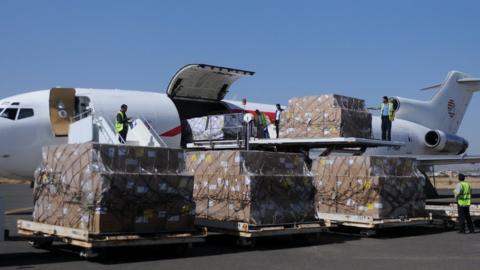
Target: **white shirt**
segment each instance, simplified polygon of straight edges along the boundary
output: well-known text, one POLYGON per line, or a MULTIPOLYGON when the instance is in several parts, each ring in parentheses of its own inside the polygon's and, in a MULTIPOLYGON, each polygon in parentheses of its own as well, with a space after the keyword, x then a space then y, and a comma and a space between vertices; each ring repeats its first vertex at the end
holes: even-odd
POLYGON ((388 104, 383 104, 384 106, 382 114, 382 116, 388 116, 389 114, 389 104, 387 103, 388 104))
POLYGON ((281 117, 281 111, 277 109, 276 111, 275 120, 279 121, 281 117))

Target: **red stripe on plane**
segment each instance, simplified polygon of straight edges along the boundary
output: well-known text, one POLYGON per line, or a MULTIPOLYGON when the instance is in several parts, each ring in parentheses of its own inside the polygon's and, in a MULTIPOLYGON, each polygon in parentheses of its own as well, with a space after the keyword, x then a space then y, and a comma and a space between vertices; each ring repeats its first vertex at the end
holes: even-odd
POLYGON ((169 137, 173 137, 179 135, 181 132, 181 126, 178 126, 161 134, 159 135, 162 136, 169 137))

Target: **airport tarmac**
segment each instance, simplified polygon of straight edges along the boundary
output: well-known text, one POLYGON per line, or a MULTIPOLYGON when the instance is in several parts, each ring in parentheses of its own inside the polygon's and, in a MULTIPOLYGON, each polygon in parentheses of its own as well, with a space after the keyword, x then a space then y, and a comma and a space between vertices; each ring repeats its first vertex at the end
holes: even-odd
MULTIPOLYGON (((6 226, 14 237, 10 241, 0 242, 0 268, 5 269, 110 269, 114 268, 131 269, 243 269, 336 269, 420 269, 424 270, 435 269, 477 269, 480 264, 480 233, 460 235, 455 232, 431 227, 411 227, 383 230, 375 237, 363 238, 353 235, 321 234, 319 239, 308 241, 303 237, 287 238, 263 239, 253 248, 237 247, 233 238, 222 236, 213 237, 205 243, 197 245, 186 254, 176 253, 174 249, 168 247, 158 248, 112 249, 105 258, 97 261, 87 261, 72 253, 65 252, 73 249, 60 245, 55 245, 53 251, 47 251, 35 249, 15 236, 15 226, 17 218, 28 219, 29 215, 6 216, 6 226)), ((0 197, 4 197, 6 209, 26 207, 32 202, 30 186, 26 185, 2 184, 0 188, 0 197)))

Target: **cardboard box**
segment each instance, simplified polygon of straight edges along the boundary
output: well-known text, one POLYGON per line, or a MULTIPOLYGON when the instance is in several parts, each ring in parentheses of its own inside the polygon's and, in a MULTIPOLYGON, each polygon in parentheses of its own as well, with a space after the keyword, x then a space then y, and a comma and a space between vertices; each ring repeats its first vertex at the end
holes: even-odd
POLYGON ((264 175, 303 175, 308 171, 305 166, 304 155, 296 153, 286 153, 258 151, 230 150, 222 151, 192 151, 186 153, 186 164, 187 172, 197 175, 214 175, 218 177, 225 177, 231 175, 255 174, 264 175))
POLYGON ((187 129, 191 136, 192 140, 197 141, 216 139, 230 140, 233 139, 243 139, 243 113, 233 113, 235 114, 214 115, 206 116, 195 118, 188 119, 185 123, 189 128, 187 129))
POLYGON ((286 110, 282 114, 280 125, 280 138, 309 138, 332 137, 348 137, 371 138, 372 129, 371 124, 372 119, 371 114, 367 111, 363 100, 354 98, 337 95, 324 95, 320 96, 296 97, 289 100, 289 104, 286 110))
POLYGON ((197 205, 197 217, 217 221, 245 222, 254 225, 268 225, 314 221, 314 193, 313 180, 305 166, 303 155, 299 154, 233 150, 221 151, 187 152, 187 171, 194 174, 195 179, 194 190, 194 199, 197 205))
POLYGON ((312 172, 316 189, 315 201, 317 213, 333 213, 368 216, 378 219, 408 217, 419 217, 425 215, 425 178, 418 170, 414 159, 408 158, 377 156, 358 156, 354 157, 344 156, 332 156, 328 157, 322 157, 314 161, 312 165, 312 172))
POLYGON ((148 148, 130 146, 106 145, 87 143, 86 144, 50 146, 43 149, 43 165, 37 170, 34 191, 34 221, 73 228, 87 229, 92 233, 154 233, 166 230, 184 231, 193 229, 193 218, 195 214, 195 205, 193 201, 193 191, 194 181, 193 176, 185 174, 184 155, 182 149, 148 148), (143 168, 144 164, 150 165, 148 173, 143 168))

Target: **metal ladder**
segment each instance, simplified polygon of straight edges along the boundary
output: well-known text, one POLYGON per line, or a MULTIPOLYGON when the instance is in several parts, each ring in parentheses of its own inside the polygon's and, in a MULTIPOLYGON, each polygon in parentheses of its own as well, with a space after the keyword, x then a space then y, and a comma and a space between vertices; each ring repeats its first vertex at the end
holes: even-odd
POLYGON ((161 147, 169 147, 150 123, 142 116, 134 119, 130 124, 130 128, 127 137, 130 140, 124 141, 115 130, 113 122, 102 113, 95 112, 92 108, 73 117, 70 126, 69 139, 69 143, 79 143, 91 141, 109 144, 131 144, 140 146, 161 147))

